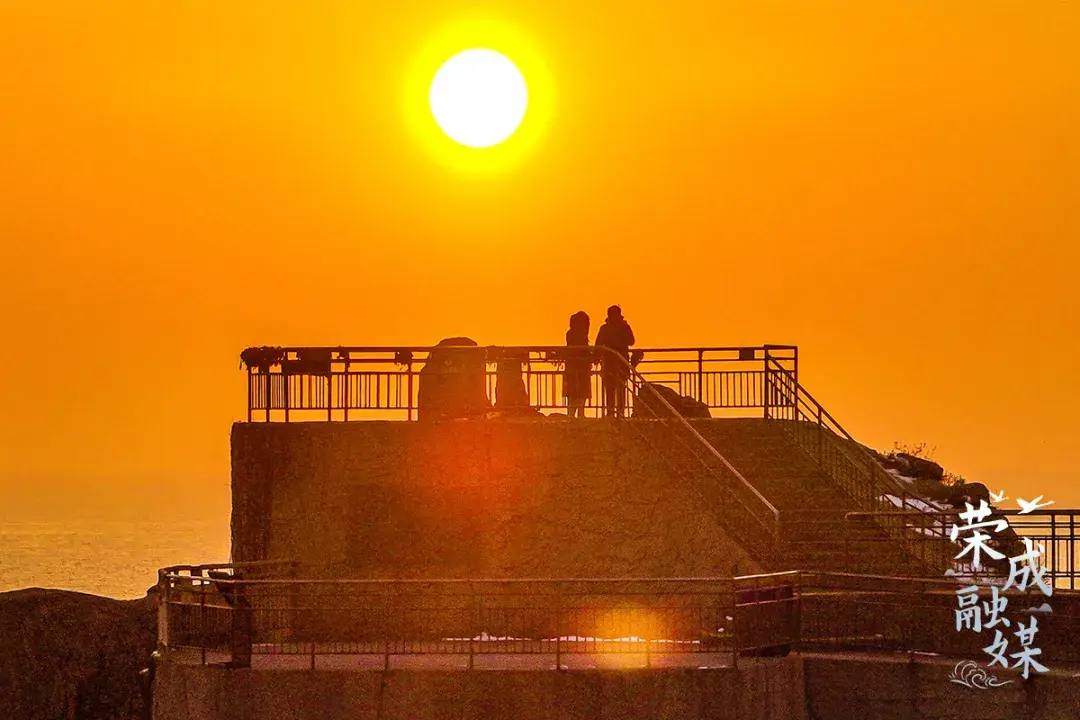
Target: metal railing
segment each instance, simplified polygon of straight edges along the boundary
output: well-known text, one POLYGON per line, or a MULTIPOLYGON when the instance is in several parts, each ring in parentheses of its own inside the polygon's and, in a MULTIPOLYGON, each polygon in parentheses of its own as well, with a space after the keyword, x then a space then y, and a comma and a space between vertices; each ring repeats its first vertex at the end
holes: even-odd
MULTIPOLYGON (((1040 509, 1024 513, 1011 510, 995 510, 990 519, 1004 518, 1008 524, 1007 531, 991 534, 988 546, 1007 557, 997 560, 983 555, 979 568, 974 567, 970 553, 957 559, 963 544, 947 539, 953 524, 961 523, 955 511, 925 511, 852 512, 847 514, 848 519, 893 517, 923 537, 922 542, 939 543, 943 533, 953 558, 947 572, 957 577, 994 581, 1008 578, 1011 567, 1008 558, 1022 556, 1027 550, 1022 538, 1030 539, 1034 547, 1042 549, 1033 565, 1044 573, 1048 583, 1055 588, 1074 590, 1080 589, 1080 538, 1076 533, 1080 520, 1080 509, 1040 509)), ((860 543, 886 542, 885 540, 863 539, 860 543)))
POLYGON ((736 646, 732 622, 734 597, 730 579, 400 580, 261 579, 211 578, 204 573, 174 568, 160 577, 159 644, 167 651, 200 662, 226 661, 244 667, 257 655, 293 656, 306 661, 313 670, 324 656, 369 656, 385 669, 408 655, 453 655, 466 659, 470 669, 485 657, 530 656, 550 658, 560 669, 571 655, 637 655, 649 666, 654 656, 717 655, 728 665, 736 646))
MULTIPOLYGON (((956 630, 957 589, 971 584, 965 579, 920 579, 835 573, 800 572, 798 587, 800 606, 799 648, 804 651, 833 649, 931 654, 952 658, 990 660, 984 650, 994 635, 956 630)), ((1080 627, 1080 594, 1055 594, 1053 612, 1039 617, 1038 647, 1043 650, 1039 660, 1048 666, 1080 661, 1080 647, 1074 642, 1080 627)), ((1013 625, 1029 616, 1025 613, 1043 603, 1043 596, 1010 589, 999 593, 1008 599, 1007 612, 1013 625)))
POLYGON ((604 349, 609 362, 621 364, 630 381, 634 396, 640 398, 648 397, 649 415, 657 420, 646 427, 633 422, 628 424, 669 467, 675 474, 691 487, 724 528, 742 541, 741 545, 755 558, 769 566, 776 557, 780 532, 780 515, 778 510, 710 443, 692 426, 680 411, 671 405, 649 380, 618 353, 604 349), (653 442, 648 431, 653 427, 664 428, 663 442, 653 442), (681 449, 682 458, 675 455, 681 449))
MULTIPOLYGON (((683 656, 693 668, 705 662, 736 666, 739 656, 833 649, 936 654, 957 658, 985 658, 986 639, 975 633, 955 631, 956 589, 967 582, 800 571, 730 578, 653 579, 413 580, 243 579, 239 573, 211 578, 196 568, 171 568, 159 577, 159 645, 167 660, 249 666, 254 656, 285 657, 306 668, 339 667, 342 657, 366 658, 347 667, 388 670, 418 656, 457 656, 460 668, 508 667, 512 661, 530 657, 548 668, 566 669, 583 656, 632 656, 638 666, 670 666, 683 656)), ((1053 613, 1039 618, 1039 640, 1044 664, 1079 661, 1080 593, 1056 593, 1053 613)), ((1032 606, 1031 597, 1013 590, 1004 592, 1013 613, 1032 606)))
POLYGON ((899 510, 913 517, 926 510, 925 504, 909 492, 901 482, 888 473, 874 457, 848 433, 798 381, 797 377, 780 363, 772 360, 770 350, 766 347, 765 404, 765 417, 779 422, 798 446, 815 460, 823 473, 863 511, 874 513, 873 519, 888 534, 891 541, 919 564, 931 575, 941 575, 952 563, 952 547, 947 531, 943 533, 937 525, 929 523, 922 527, 913 527, 901 516, 890 511, 899 510), (928 537, 937 541, 928 543, 928 537))
MULTIPOLYGON (((440 374, 438 359, 456 353, 477 357, 482 370, 487 405, 500 410, 500 383, 524 383, 526 406, 540 410, 566 410, 563 394, 564 361, 569 355, 567 346, 452 346, 344 347, 273 347, 247 348, 240 357, 248 373, 247 421, 332 420, 353 420, 365 418, 417 419, 421 403, 420 388, 426 376, 440 374)), ((798 377, 798 349, 792 345, 745 347, 653 348, 634 350, 641 358, 636 370, 649 382, 662 385, 711 409, 738 415, 756 414, 766 406, 765 381, 767 362, 777 363, 798 377)), ((603 413, 602 379, 595 354, 589 373, 591 396, 585 408, 593 416, 603 413)), ((632 408, 634 399, 631 395, 626 406, 632 408)))

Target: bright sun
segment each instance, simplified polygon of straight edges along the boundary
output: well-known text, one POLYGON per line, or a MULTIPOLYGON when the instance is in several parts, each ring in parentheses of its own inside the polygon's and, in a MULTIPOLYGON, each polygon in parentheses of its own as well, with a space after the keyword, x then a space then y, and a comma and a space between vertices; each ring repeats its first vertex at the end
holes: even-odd
POLYGON ((463 51, 450 58, 439 68, 430 86, 429 99, 431 110, 437 123, 446 135, 462 145, 474 148, 487 148, 502 143, 516 131, 524 118, 528 101, 528 93, 524 77, 512 61, 502 54, 490 49, 476 48, 463 51))

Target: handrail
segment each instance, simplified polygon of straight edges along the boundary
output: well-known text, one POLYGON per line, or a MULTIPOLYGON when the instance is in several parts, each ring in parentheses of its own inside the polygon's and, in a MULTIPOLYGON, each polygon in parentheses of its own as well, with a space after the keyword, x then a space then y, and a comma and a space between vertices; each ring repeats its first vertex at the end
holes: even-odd
MULTIPOLYGON (((766 349, 766 397, 772 390, 784 398, 784 408, 790 408, 792 421, 799 423, 809 420, 817 426, 817 461, 822 470, 841 486, 863 509, 874 510, 889 505, 890 509, 896 506, 884 496, 891 495, 900 500, 900 508, 921 513, 921 509, 911 503, 908 491, 899 480, 884 470, 878 461, 841 426, 835 419, 798 381, 787 369, 770 357, 766 349), (853 468, 864 467, 868 475, 863 476, 863 487, 856 490, 835 474, 835 470, 824 459, 826 445, 837 450, 853 468), (774 382, 773 375, 782 378, 782 383, 774 382), (813 412, 807 413, 801 408, 804 404, 813 412), (833 435, 840 443, 831 440, 827 435, 833 435)), ((943 570, 951 564, 952 558, 944 554, 937 548, 927 548, 925 541, 914 545, 909 529, 901 522, 892 522, 887 515, 874 520, 892 537, 910 550, 913 556, 930 570, 943 570)), ((802 449, 812 455, 809 449, 801 445, 798 428, 787 428, 802 449)), ((939 537, 946 540, 948 535, 942 532, 939 537)), ((771 417, 767 405, 766 418, 771 417)), ((934 533, 935 529, 923 528, 934 533)))
POLYGON ((291 560, 258 560, 254 561, 208 563, 196 565, 183 564, 168 566, 159 570, 159 574, 163 573, 171 575, 183 570, 200 572, 221 569, 232 569, 262 567, 297 566, 299 561, 291 560))
MULTIPOLYGON (((779 511, 755 488, 745 478, 728 460, 691 425, 688 420, 669 403, 636 369, 623 355, 605 347, 597 347, 606 357, 617 358, 632 380, 641 388, 647 388, 652 395, 677 422, 689 432, 710 457, 718 461, 736 478, 741 486, 750 492, 755 499, 766 509, 771 518, 771 524, 763 523, 753 511, 737 496, 732 495, 732 499, 745 509, 752 519, 756 520, 763 526, 775 545, 779 538, 779 511)), ((714 472, 707 464, 702 463, 710 472, 714 472)))
MULTIPOLYGON (((430 578, 339 578, 221 579, 214 582, 247 585, 283 584, 330 585, 336 584, 381 586, 390 585, 494 585, 589 584, 609 584, 614 586, 634 584, 664 583, 700 585, 736 583, 747 581, 769 580, 787 578, 837 578, 873 581, 891 581, 927 585, 935 585, 948 588, 954 587, 956 582, 947 577, 916 577, 875 573, 857 573, 827 570, 804 570, 799 569, 773 572, 728 576, 676 577, 595 577, 591 578, 561 577, 514 578, 430 578)), ((165 568, 158 573, 163 579, 188 580, 191 576, 174 573, 164 573, 165 568)), ((183 570, 200 566, 171 566, 176 569, 183 570)))
MULTIPOLYGON (((845 517, 881 516, 898 515, 920 515, 930 517, 955 517, 959 510, 941 510, 933 511, 916 509, 905 511, 898 510, 894 511, 854 511, 846 513, 845 517)), ((1026 517, 1043 517, 1080 515, 1080 508, 1064 508, 1053 510, 1041 509, 1030 511, 1025 511, 1017 509, 1007 509, 993 508, 993 515, 1001 515, 1011 517, 1017 516, 1026 517)))
POLYGON ((842 437, 858 448, 858 453, 864 458, 873 462, 873 467, 878 468, 885 479, 899 491, 906 494, 906 488, 895 478, 884 470, 873 456, 868 453, 863 447, 814 397, 807 389, 798 382, 797 378, 792 377, 785 368, 771 358, 767 358, 767 368, 769 364, 776 365, 774 370, 788 377, 796 391, 797 395, 796 399, 806 399, 820 414, 821 419, 827 420, 832 424, 842 437))
MULTIPOLYGON (((518 350, 531 349, 538 351, 565 350, 567 346, 563 345, 555 346, 515 346, 493 345, 458 346, 400 345, 398 346, 273 346, 264 349, 272 349, 284 353, 315 351, 328 351, 341 353, 386 352, 408 351, 413 352, 427 352, 433 350, 482 350, 501 348, 518 350)), ((756 346, 715 346, 693 347, 649 347, 635 348, 647 353, 680 352, 729 352, 750 350, 763 352, 767 350, 797 351, 797 346, 768 344, 756 346)), ((244 351, 260 350, 265 348, 249 347, 244 351)))
MULTIPOLYGON (((843 427, 814 397, 779 363, 774 363, 770 357, 767 362, 774 368, 770 371, 778 372, 791 384, 796 394, 794 398, 795 402, 809 400, 809 404, 817 411, 821 420, 826 420, 834 425, 840 436, 849 441, 850 446, 840 448, 848 454, 853 449, 857 456, 866 461, 874 474, 887 481, 887 485, 906 495, 906 488, 894 477, 885 471, 874 457, 847 431, 843 427)), ((914 511, 919 509, 913 505, 909 505, 914 511)))
MULTIPOLYGON (((517 584, 522 585, 553 583, 615 584, 652 583, 660 582, 701 584, 730 582, 734 578, 725 576, 706 576, 702 577, 675 577, 669 578, 639 577, 615 578, 566 578, 558 577, 546 578, 542 577, 530 578, 477 578, 471 579, 449 578, 323 578, 319 577, 303 578, 219 578, 212 580, 216 584, 259 585, 286 585, 290 584, 309 585, 368 585, 375 586, 391 584, 398 585, 485 585, 517 584)), ((193 577, 177 573, 165 573, 162 578, 175 580, 180 579, 187 581, 193 577)), ((195 579, 209 580, 210 579, 197 577, 195 579)))
MULTIPOLYGON (((558 365, 563 361, 567 345, 513 346, 446 345, 442 346, 349 346, 327 347, 269 346, 246 348, 239 357, 248 377, 247 420, 273 422, 294 419, 362 419, 366 413, 403 414, 407 420, 416 420, 420 402, 418 394, 424 375, 437 375, 444 370, 429 364, 436 357, 453 358, 457 352, 476 358, 489 396, 497 395, 500 373, 490 369, 504 360, 519 359, 524 364, 525 388, 531 408, 565 409, 558 365)), ((661 383, 712 408, 743 412, 762 409, 766 354, 798 374, 798 348, 790 345, 635 348, 635 352, 644 354, 638 370, 652 382, 661 383)), ((600 384, 599 374, 591 366, 588 373, 589 384, 600 384)), ((596 400, 586 403, 590 415, 600 409, 596 400)))
POLYGON ((615 353, 608 348, 602 348, 602 350, 608 351, 620 359, 642 386, 647 387, 654 397, 660 401, 666 409, 678 419, 700 442, 708 452, 723 463, 741 482, 751 492, 767 507, 775 518, 779 519, 779 511, 755 488, 746 480, 744 476, 695 429, 684 416, 680 413, 634 368, 630 365, 622 355, 615 353))
MULTIPOLYGON (((775 366, 773 372, 778 372, 785 376, 791 382, 797 393, 796 401, 805 397, 820 414, 821 419, 827 419, 851 445, 858 449, 853 451, 859 456, 869 462, 873 473, 886 480, 889 485, 900 491, 905 502, 905 506, 918 510, 914 505, 906 505, 907 491, 897 479, 883 469, 875 458, 843 428, 827 410, 783 367, 769 359, 768 362, 775 366)), ((850 446, 841 450, 847 451, 851 449, 850 446)))

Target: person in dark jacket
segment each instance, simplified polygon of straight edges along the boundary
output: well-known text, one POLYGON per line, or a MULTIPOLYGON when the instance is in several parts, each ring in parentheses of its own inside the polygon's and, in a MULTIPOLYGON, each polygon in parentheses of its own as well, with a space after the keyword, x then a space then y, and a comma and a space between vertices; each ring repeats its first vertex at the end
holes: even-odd
POLYGON ((608 349, 601 354, 603 385, 608 417, 623 417, 625 413, 626 395, 626 383, 630 376, 630 355, 629 346, 635 344, 634 334, 630 326, 623 316, 621 309, 617 304, 608 308, 607 319, 596 336, 596 347, 608 349), (612 352, 623 358, 613 357, 612 352))
POLYGON ((585 404, 591 396, 591 377, 592 353, 589 347, 590 318, 585 312, 579 311, 570 317, 569 328, 566 334, 567 349, 563 379, 563 393, 567 403, 569 418, 584 417, 585 404))

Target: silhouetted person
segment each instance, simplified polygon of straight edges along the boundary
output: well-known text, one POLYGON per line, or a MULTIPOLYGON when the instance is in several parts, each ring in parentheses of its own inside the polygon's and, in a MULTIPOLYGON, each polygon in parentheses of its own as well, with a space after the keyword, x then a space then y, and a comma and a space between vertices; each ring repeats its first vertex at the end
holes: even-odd
POLYGON ((566 341, 567 349, 563 379, 563 393, 567 403, 569 418, 584 417, 585 404, 591 396, 591 375, 592 355, 589 345, 590 318, 585 312, 580 311, 570 316, 569 327, 566 333, 566 341))
POLYGON ((623 359, 612 357, 609 352, 601 353, 603 383, 607 416, 622 417, 625 411, 626 393, 626 384, 630 374, 630 355, 629 346, 634 344, 635 340, 632 329, 623 317, 620 306, 614 305, 608 308, 607 319, 598 332, 596 339, 596 346, 606 348, 623 359))

